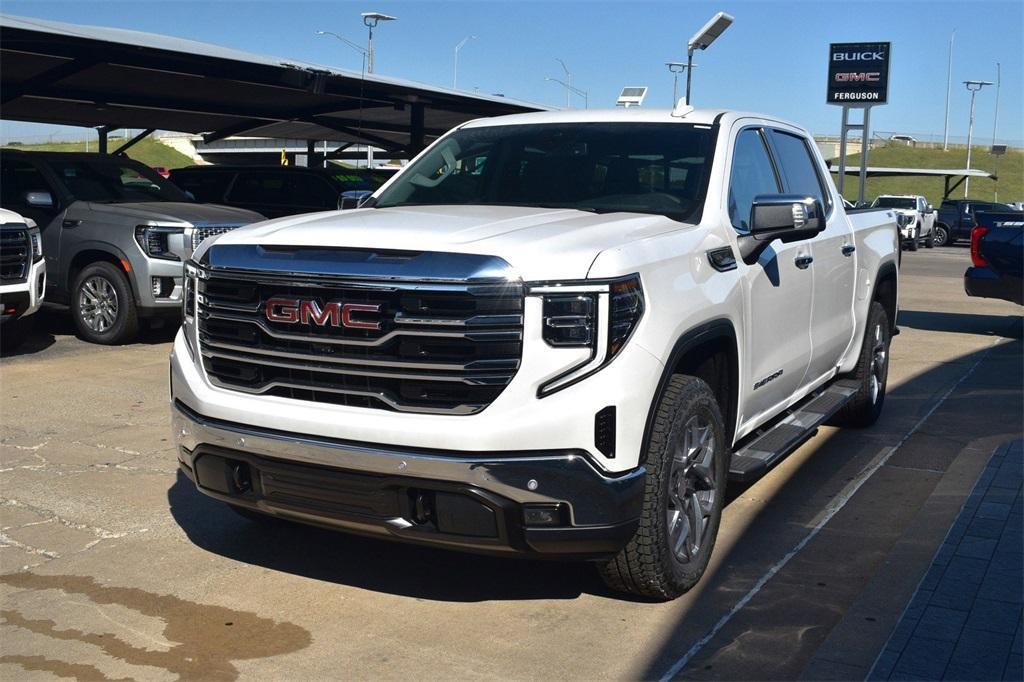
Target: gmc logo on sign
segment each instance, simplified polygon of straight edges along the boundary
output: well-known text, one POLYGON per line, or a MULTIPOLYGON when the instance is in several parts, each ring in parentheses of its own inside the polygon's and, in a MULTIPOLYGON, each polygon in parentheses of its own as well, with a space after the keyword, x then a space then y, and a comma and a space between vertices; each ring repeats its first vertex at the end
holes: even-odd
POLYGON ((851 72, 849 73, 835 73, 834 78, 835 82, 880 82, 880 72, 851 72))
POLYGON ((377 304, 355 304, 335 302, 326 302, 322 308, 317 301, 275 297, 267 300, 265 314, 269 321, 287 324, 302 324, 376 330, 381 330, 381 322, 356 319, 353 313, 379 313, 381 306, 377 304))

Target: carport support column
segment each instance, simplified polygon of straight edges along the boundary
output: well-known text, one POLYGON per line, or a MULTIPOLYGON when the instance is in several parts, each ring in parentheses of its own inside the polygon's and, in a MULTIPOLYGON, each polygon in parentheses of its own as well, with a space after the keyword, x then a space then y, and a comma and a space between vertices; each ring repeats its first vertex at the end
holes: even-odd
POLYGON ((98 138, 98 152, 101 154, 108 154, 108 133, 113 129, 109 126, 102 126, 97 128, 98 138))
POLYGON ((425 105, 418 103, 413 103, 411 107, 410 132, 410 139, 408 149, 410 158, 416 155, 425 148, 425 105))
POLYGON ((314 160, 316 152, 316 140, 307 140, 307 149, 306 153, 307 159, 307 167, 313 168, 317 165, 314 160))

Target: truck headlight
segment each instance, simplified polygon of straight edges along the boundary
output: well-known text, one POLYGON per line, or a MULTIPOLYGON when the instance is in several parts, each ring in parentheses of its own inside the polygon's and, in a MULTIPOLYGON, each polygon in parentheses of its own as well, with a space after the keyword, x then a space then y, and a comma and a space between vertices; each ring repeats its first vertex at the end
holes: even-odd
POLYGON ((558 348, 588 348, 590 352, 588 359, 542 385, 537 393, 543 397, 579 381, 607 365, 623 348, 637 326, 644 312, 644 297, 639 275, 632 275, 619 279, 601 282, 567 283, 559 285, 532 287, 530 294, 543 294, 543 321, 542 336, 548 345, 558 348))
POLYGON ((41 234, 39 228, 31 228, 29 232, 32 250, 33 263, 38 262, 43 258, 41 238, 41 234))
POLYGON ((184 235, 184 227, 176 227, 145 225, 138 225, 135 229, 135 237, 141 249, 148 257, 176 261, 181 261, 179 257, 170 250, 170 236, 175 235, 184 235))

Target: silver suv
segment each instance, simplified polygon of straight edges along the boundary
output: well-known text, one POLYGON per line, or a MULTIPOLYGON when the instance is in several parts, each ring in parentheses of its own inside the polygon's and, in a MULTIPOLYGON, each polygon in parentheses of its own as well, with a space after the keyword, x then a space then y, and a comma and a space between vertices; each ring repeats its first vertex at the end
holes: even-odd
POLYGON ((0 205, 34 220, 41 229, 48 275, 46 300, 68 304, 80 336, 90 341, 105 344, 125 343, 135 338, 140 319, 180 315, 183 265, 195 247, 208 237, 263 219, 260 214, 244 209, 198 203, 147 166, 123 156, 82 153, 25 152, 4 149, 0 156, 0 205))

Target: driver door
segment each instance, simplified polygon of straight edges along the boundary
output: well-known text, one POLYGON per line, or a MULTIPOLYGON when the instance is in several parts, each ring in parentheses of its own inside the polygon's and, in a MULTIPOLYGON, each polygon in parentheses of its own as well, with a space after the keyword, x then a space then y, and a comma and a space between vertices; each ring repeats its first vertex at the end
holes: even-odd
MULTIPOLYGON (((737 265, 741 271, 747 296, 740 409, 737 423, 741 427, 759 424, 766 414, 774 413, 782 403, 791 403, 804 382, 811 353, 810 323, 813 286, 813 271, 799 265, 811 253, 808 241, 785 244, 776 240, 761 255, 757 262, 748 265, 738 258, 737 265)), ((727 209, 732 226, 740 233, 748 231, 752 204, 756 196, 783 193, 781 177, 771 156, 764 130, 751 127, 740 130, 736 138, 731 164, 727 209)))

